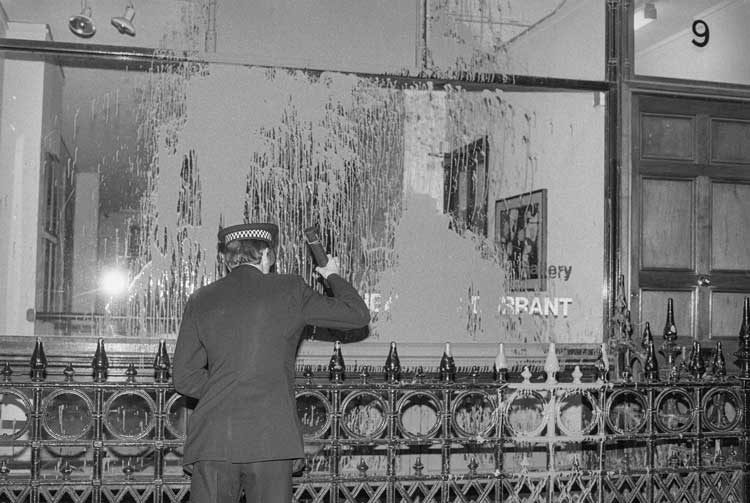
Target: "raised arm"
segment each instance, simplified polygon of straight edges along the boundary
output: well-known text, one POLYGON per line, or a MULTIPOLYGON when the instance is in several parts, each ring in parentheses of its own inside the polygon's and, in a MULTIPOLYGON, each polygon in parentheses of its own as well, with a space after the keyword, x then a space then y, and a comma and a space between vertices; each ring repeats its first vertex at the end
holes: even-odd
POLYGON ((333 296, 329 297, 317 293, 300 279, 302 291, 302 313, 305 323, 321 327, 343 329, 354 329, 363 327, 368 325, 370 321, 369 309, 355 288, 338 274, 338 258, 330 257, 327 266, 315 269, 325 278, 333 296))

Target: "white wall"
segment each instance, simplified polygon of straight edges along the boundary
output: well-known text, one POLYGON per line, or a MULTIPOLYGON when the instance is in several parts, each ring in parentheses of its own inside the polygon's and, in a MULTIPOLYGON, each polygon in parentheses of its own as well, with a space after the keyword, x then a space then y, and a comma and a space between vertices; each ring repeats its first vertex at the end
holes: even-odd
POLYGON ((568 0, 564 2, 557 2, 560 6, 559 10, 551 17, 542 21, 509 43, 507 49, 508 73, 547 76, 560 78, 601 80, 605 78, 605 19, 607 2, 600 0, 568 0))
POLYGON ((709 12, 703 17, 710 29, 709 43, 704 47, 698 47, 691 42, 695 37, 689 25, 684 29, 652 46, 635 53, 635 73, 640 75, 746 84, 750 84, 750 59, 747 54, 747 50, 750 45, 750 32, 747 28, 747 24, 750 20, 750 5, 746 2, 733 2, 709 12))
POLYGON ((75 211, 73 235, 73 252, 72 276, 73 280, 72 291, 72 311, 78 313, 89 313, 94 312, 96 305, 98 258, 99 188, 99 173, 79 172, 75 174, 75 211))
MULTIPOLYGON (((51 70, 50 65, 40 61, 18 60, 7 59, 5 63, 3 79, 2 106, 2 122, 0 126, 0 178, 0 235, 4 236, 0 251, 0 284, 4 285, 5 291, 15 293, 6 296, 0 306, 0 329, 4 334, 33 335, 33 323, 27 320, 27 310, 35 308, 36 284, 37 273, 33 265, 37 259, 37 237, 39 202, 40 174, 43 157, 43 143, 52 126, 44 109, 45 97, 52 97, 52 88, 46 88, 45 74, 51 70)), ((11 22, 8 26, 6 37, 43 40, 50 36, 46 26, 11 22)))
POLYGON ((604 107, 595 105, 593 93, 558 93, 550 92, 466 94, 463 99, 454 96, 447 105, 444 92, 409 92, 406 97, 404 207, 395 245, 399 258, 397 266, 383 275, 378 294, 391 301, 387 316, 382 312, 373 326, 383 339, 409 343, 470 342, 601 342, 602 334, 604 256, 604 107), (565 278, 548 278, 543 291, 519 292, 509 291, 501 266, 480 257, 477 238, 459 236, 448 228, 448 217, 443 214, 443 154, 485 134, 489 139, 488 245, 494 242, 494 207, 498 199, 547 188, 547 265, 568 267, 571 275, 565 278), (530 298, 569 299, 567 316, 551 314, 498 312, 500 298, 509 296, 530 298), (476 310, 482 321, 478 331, 466 330, 469 308, 476 310), (468 292, 479 298, 474 306, 468 292))
MULTIPOLYGON (((428 44, 434 64, 443 69, 461 68, 473 71, 578 79, 603 80, 605 73, 605 28, 606 0, 508 0, 501 2, 492 2, 481 12, 474 12, 465 20, 449 11, 458 8, 453 2, 435 2, 428 37, 428 44), (517 27, 501 23, 514 21, 530 26, 517 27), (494 15, 489 12, 493 7, 497 10, 494 15), (471 22, 472 17, 484 20, 471 22)), ((481 2, 471 2, 477 9, 481 2)))

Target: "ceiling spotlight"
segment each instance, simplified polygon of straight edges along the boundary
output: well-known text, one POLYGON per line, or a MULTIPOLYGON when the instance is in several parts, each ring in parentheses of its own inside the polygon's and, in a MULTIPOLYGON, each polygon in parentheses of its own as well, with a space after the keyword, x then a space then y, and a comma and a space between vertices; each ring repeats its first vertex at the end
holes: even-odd
POLYGON ((82 38, 88 38, 94 35, 96 31, 96 28, 91 18, 91 9, 87 4, 86 0, 82 0, 81 5, 81 14, 70 17, 69 22, 69 29, 76 35, 82 38))
POLYGON ((657 19, 657 12, 655 2, 646 2, 643 6, 635 10, 633 20, 634 31, 636 31, 657 19))
POLYGON ((122 34, 126 34, 131 36, 135 36, 135 30, 134 26, 132 22, 135 15, 135 11, 134 7, 131 2, 126 8, 123 16, 119 17, 113 17, 111 20, 111 24, 122 34))

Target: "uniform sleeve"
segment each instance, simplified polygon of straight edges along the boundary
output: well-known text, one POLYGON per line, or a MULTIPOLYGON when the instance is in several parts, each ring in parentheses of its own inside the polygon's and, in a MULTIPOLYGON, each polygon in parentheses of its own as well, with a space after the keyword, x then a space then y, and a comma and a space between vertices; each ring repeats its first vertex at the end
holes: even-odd
POLYGON ((175 349, 173 371, 173 384, 178 392, 187 396, 200 399, 203 393, 204 386, 208 380, 207 363, 207 355, 204 347, 198 336, 198 330, 194 319, 191 301, 189 300, 185 308, 181 322, 175 349))
POLYGON ((302 291, 302 314, 306 324, 329 328, 344 329, 356 329, 368 325, 370 321, 369 309, 355 288, 348 282, 335 273, 328 276, 327 281, 333 294, 332 297, 325 296, 315 291, 300 278, 300 287, 302 291))

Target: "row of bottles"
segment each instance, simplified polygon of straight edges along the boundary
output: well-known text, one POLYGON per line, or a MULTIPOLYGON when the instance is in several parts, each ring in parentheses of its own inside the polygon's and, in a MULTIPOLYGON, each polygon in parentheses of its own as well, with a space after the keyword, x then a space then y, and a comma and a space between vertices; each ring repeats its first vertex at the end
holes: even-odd
MULTIPOLYGON (((42 340, 37 337, 30 361, 30 375, 32 380, 36 382, 44 381, 47 376, 48 361, 42 340)), ((91 365, 93 382, 105 382, 108 378, 110 366, 109 359, 106 352, 103 339, 99 337, 91 365)), ((165 340, 160 340, 153 362, 154 376, 156 382, 168 382, 170 375, 170 360, 165 340)), ((13 373, 10 363, 6 361, 0 371, 4 382, 9 382, 13 373)), ((70 363, 64 368, 63 373, 66 382, 74 381, 75 371, 74 366, 70 363)), ((125 373, 129 382, 134 382, 138 371, 132 362, 125 373)))
MULTIPOLYGON (((643 364, 644 377, 651 382, 660 381, 658 352, 664 356, 666 366, 665 373, 670 381, 689 375, 692 379, 702 379, 708 371, 699 340, 693 340, 689 358, 685 354, 685 349, 677 345, 678 334, 675 322, 673 300, 669 298, 667 304, 666 320, 663 332, 664 345, 657 351, 649 321, 645 323, 641 341, 641 345, 645 353, 643 364), (682 352, 682 359, 678 366, 677 359, 682 352)), ((740 329, 740 349, 735 353, 740 363, 740 379, 750 379, 750 297, 744 299, 742 321, 740 329)), ((109 362, 104 346, 104 340, 99 338, 91 365, 94 382, 105 382, 108 376, 109 362)), ((47 360, 42 342, 38 337, 33 351, 30 364, 32 381, 46 380, 47 360)), ((153 363, 155 382, 165 382, 169 380, 170 363, 165 341, 161 339, 153 363)), ((383 368, 386 382, 395 383, 400 381, 402 369, 395 341, 391 342, 389 352, 383 368)), ((451 350, 450 343, 446 342, 438 369, 440 382, 455 382, 457 369, 451 350)), ((344 380, 346 371, 340 342, 336 341, 328 369, 331 381, 340 382, 344 380)), ((723 379, 727 374, 726 361, 723 352, 722 343, 717 341, 710 371, 714 378, 723 379)), ((501 342, 494 364, 495 380, 502 382, 508 379, 508 362, 501 342)), ((607 381, 609 369, 609 358, 606 353, 606 344, 602 344, 599 356, 595 364, 598 380, 607 381)), ((553 380, 559 370, 554 343, 550 343, 545 368, 548 380, 553 380)), ((12 371, 7 361, 0 372, 5 381, 9 381, 12 371)), ((132 363, 125 373, 129 382, 134 382, 137 371, 132 363)), ((66 381, 72 381, 75 373, 70 363, 63 371, 66 381)), ((629 317, 626 311, 626 322, 629 317)), ((473 370, 472 375, 479 373, 473 370)))
MULTIPOLYGON (((702 379, 710 374, 713 378, 724 379, 728 373, 721 340, 717 341, 714 347, 710 370, 705 363, 701 341, 692 340, 689 356, 686 355, 686 348, 678 345, 678 332, 675 320, 673 298, 668 298, 667 302, 665 323, 662 333, 663 345, 657 350, 649 322, 645 321, 640 343, 644 355, 643 362, 643 369, 646 380, 651 382, 660 381, 660 374, 658 354, 663 355, 665 368, 664 373, 671 382, 688 376, 695 380, 702 379)), ((750 297, 746 297, 744 301, 741 325, 739 333, 739 350, 734 354, 738 359, 740 366, 739 378, 750 379, 750 297)), ((632 333, 629 310, 624 309, 624 320, 618 320, 622 339, 628 343, 632 333)), ((623 375, 625 379, 629 380, 631 359, 629 353, 626 353, 623 375)))
MULTIPOLYGON (((441 382, 452 382, 456 381, 457 368, 451 350, 450 342, 446 342, 443 353, 438 366, 438 377, 441 382)), ((401 366, 396 343, 391 341, 389 351, 383 368, 385 381, 389 383, 399 382, 401 378, 401 366)), ((346 369, 340 343, 338 340, 334 345, 333 353, 329 362, 328 370, 330 380, 334 382, 344 382, 346 369)), ((499 382, 507 382, 509 367, 503 344, 501 342, 493 365, 494 379, 499 382)), ((544 367, 548 382, 555 382, 556 376, 560 369, 559 361, 557 359, 554 343, 550 343, 549 349, 544 367)), ((606 381, 609 369, 609 360, 606 350, 606 345, 602 344, 596 365, 597 369, 596 377, 601 381, 606 381)), ((469 376, 475 379, 479 378, 479 366, 474 366, 469 376)), ((528 367, 524 367, 523 379, 530 380, 530 374, 528 367), (529 373, 526 377, 524 373, 529 373)), ((311 368, 307 367, 305 375, 309 380, 313 377, 311 368)), ((581 376, 580 369, 576 368, 578 374, 577 379, 581 376)), ((417 371, 417 375, 423 374, 421 368, 417 371)), ((574 380, 577 375, 574 371, 574 380)))
MULTIPOLYGON (((669 298, 667 302, 667 308, 665 324, 663 331, 664 344, 659 351, 665 358, 667 369, 668 379, 673 381, 680 379, 684 375, 688 375, 693 379, 703 379, 708 369, 703 356, 701 344, 698 340, 693 340, 689 357, 685 357, 685 348, 680 348, 676 343, 678 336, 674 315, 673 299, 669 298), (682 354, 681 363, 677 365, 677 357, 682 354)), ((750 377, 750 297, 745 297, 743 304, 743 310, 741 324, 739 332, 740 348, 735 354, 740 362, 740 378, 746 379, 750 377)), ((647 379, 651 381, 659 381, 659 372, 655 346, 649 324, 646 321, 641 343, 646 351, 646 358, 644 368, 647 379)), ((727 374, 726 360, 723 353, 722 341, 717 341, 713 353, 711 372, 714 378, 723 379, 727 374)))
MULTIPOLYGON (((384 366, 384 371, 385 381, 389 383, 395 383, 401 381, 401 372, 402 370, 397 348, 396 342, 391 342, 389 350, 384 366)), ((328 367, 330 380, 334 382, 342 382, 345 378, 345 365, 340 342, 336 341, 328 367)), ((451 353, 450 343, 446 342, 444 352, 441 358, 439 366, 439 377, 442 382, 450 382, 455 381, 457 369, 454 359, 451 353)))
MULTIPOLYGON (((707 377, 722 379, 728 374, 721 341, 717 342, 713 350, 710 369, 706 364, 700 341, 694 340, 686 347, 678 345, 678 328, 676 324, 673 298, 667 299, 665 324, 662 332, 663 342, 658 348, 654 340, 649 322, 645 322, 639 345, 632 338, 633 330, 625 285, 625 278, 622 274, 618 279, 614 310, 610 320, 612 331, 608 337, 610 345, 618 350, 623 380, 628 381, 632 378, 632 365, 635 360, 633 353, 637 354, 643 366, 645 380, 657 381, 661 377, 672 381, 687 377, 694 379, 701 379, 707 377), (663 356, 661 372, 657 353, 663 356), (689 348, 690 358, 685 354, 689 348)), ((745 297, 743 303, 742 316, 739 333, 739 350, 733 354, 737 357, 740 370, 739 375, 740 379, 750 379, 750 297, 745 297)))

